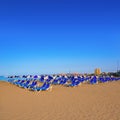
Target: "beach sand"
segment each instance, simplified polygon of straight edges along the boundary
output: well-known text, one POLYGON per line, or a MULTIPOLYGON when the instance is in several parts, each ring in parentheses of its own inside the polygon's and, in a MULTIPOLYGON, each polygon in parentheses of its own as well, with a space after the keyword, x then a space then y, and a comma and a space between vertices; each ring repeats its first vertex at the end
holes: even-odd
POLYGON ((61 86, 53 86, 52 91, 37 92, 33 92, 26 89, 23 89, 9 83, 5 82, 0 82, 0 120, 120 120, 120 81, 113 81, 115 82, 104 83, 100 83, 96 85, 83 84, 79 86, 74 88, 61 86))

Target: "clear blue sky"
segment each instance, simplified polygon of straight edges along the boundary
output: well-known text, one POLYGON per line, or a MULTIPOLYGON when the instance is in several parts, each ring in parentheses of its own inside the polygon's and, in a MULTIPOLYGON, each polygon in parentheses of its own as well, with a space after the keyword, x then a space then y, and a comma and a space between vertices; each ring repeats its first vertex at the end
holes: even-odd
POLYGON ((120 61, 120 2, 117 0, 0 0, 0 75, 21 74, 33 74, 50 73, 73 72, 93 72, 96 67, 100 68, 104 71, 116 71, 117 61, 120 61))

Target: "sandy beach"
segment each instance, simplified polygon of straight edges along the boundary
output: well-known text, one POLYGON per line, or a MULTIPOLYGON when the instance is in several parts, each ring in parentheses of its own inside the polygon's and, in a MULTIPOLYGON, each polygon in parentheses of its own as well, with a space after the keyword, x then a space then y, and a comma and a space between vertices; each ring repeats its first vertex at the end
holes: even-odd
POLYGON ((26 89, 23 89, 9 83, 0 81, 0 119, 3 120, 120 120, 120 81, 116 81, 107 83, 100 83, 95 85, 83 84, 77 87, 71 88, 72 87, 57 86, 59 85, 55 86, 52 87, 52 91, 34 92, 30 91, 26 89))

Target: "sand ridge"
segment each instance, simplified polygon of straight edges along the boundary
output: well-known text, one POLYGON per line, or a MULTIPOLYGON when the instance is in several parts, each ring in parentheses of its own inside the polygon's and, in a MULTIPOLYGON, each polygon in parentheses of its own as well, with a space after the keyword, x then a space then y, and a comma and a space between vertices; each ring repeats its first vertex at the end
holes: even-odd
POLYGON ((52 91, 34 92, 28 91, 27 89, 23 89, 9 83, 5 82, 0 82, 0 116, 1 120, 34 120, 65 120, 120 120, 120 81, 116 81, 107 83, 102 83, 95 85, 83 84, 77 87, 72 88, 70 87, 66 87, 55 85, 57 86, 53 86, 52 91))

